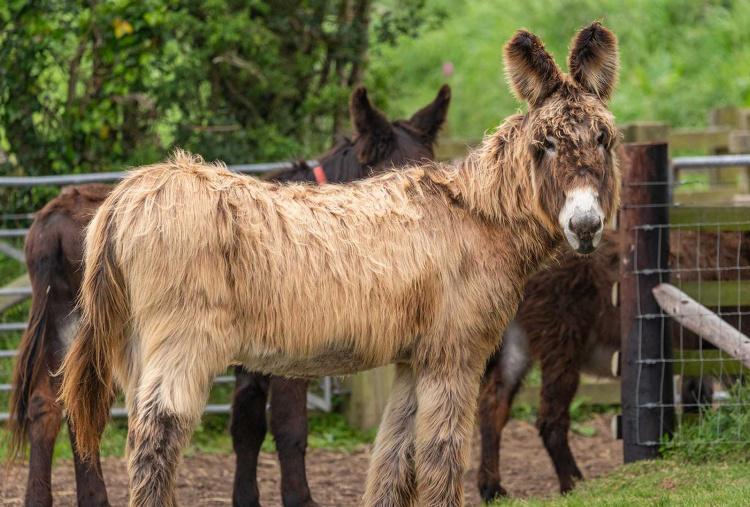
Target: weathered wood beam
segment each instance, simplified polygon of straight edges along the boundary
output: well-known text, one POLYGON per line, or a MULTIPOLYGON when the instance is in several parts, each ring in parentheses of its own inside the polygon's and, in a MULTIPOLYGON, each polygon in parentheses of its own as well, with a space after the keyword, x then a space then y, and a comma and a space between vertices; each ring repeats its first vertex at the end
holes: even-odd
POLYGON ((742 363, 745 367, 750 367, 750 339, 710 310, 696 301, 673 285, 663 283, 655 287, 652 292, 660 307, 676 321, 714 345, 742 363))

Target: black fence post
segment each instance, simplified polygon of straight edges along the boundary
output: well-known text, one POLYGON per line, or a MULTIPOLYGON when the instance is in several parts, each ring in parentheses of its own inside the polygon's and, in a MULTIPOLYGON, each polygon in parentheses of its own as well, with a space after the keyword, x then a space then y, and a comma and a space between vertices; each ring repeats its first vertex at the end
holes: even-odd
POLYGON ((625 463, 657 457, 663 437, 672 433, 674 428, 674 406, 671 319, 663 315, 652 293, 652 288, 662 282, 669 282, 669 210, 670 198, 668 149, 665 143, 634 143, 621 145, 619 152, 623 183, 619 221, 621 247, 620 264, 621 359, 622 363, 621 394, 623 447, 625 463))

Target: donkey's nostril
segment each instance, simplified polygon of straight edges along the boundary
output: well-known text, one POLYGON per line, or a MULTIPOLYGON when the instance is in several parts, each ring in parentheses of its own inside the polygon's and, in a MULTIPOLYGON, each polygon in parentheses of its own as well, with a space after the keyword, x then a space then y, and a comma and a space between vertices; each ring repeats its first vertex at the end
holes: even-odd
POLYGON ((593 214, 587 213, 585 214, 577 215, 572 217, 569 223, 569 228, 580 240, 591 240, 601 229, 602 223, 601 218, 593 214))

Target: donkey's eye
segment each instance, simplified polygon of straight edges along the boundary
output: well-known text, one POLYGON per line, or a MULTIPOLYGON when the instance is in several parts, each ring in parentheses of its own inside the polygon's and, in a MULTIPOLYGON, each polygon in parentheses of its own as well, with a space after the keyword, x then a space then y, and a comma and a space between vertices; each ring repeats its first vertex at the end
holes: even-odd
POLYGON ((543 148, 548 151, 555 151, 558 142, 556 138, 552 136, 546 136, 542 143, 543 148))
POLYGON ((608 138, 606 132, 602 131, 600 131, 597 137, 597 142, 600 147, 606 148, 608 144, 608 138))

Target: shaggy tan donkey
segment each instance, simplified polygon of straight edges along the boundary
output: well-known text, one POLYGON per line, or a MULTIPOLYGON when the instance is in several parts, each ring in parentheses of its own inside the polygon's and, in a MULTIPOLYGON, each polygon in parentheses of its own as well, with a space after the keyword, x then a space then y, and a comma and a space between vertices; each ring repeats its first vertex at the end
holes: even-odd
POLYGON ((486 361, 519 304, 526 276, 565 239, 580 253, 589 253, 597 247, 604 221, 613 215, 618 202, 619 177, 612 150, 616 134, 613 115, 605 108, 617 76, 617 38, 597 23, 581 31, 572 42, 568 75, 562 73, 537 37, 526 31, 518 31, 504 48, 507 75, 517 96, 529 103, 529 113, 511 117, 459 165, 424 164, 345 185, 276 184, 238 175, 179 151, 168 162, 135 170, 102 204, 87 233, 81 328, 64 363, 62 398, 72 419, 80 451, 90 454, 96 451, 117 383, 125 389, 131 418, 128 441, 131 506, 175 505, 175 476, 181 452, 201 414, 214 377, 232 363, 272 374, 307 377, 348 374, 389 363, 398 363, 395 384, 375 446, 364 498, 365 505, 463 505, 462 478, 466 464, 480 378, 486 361))

